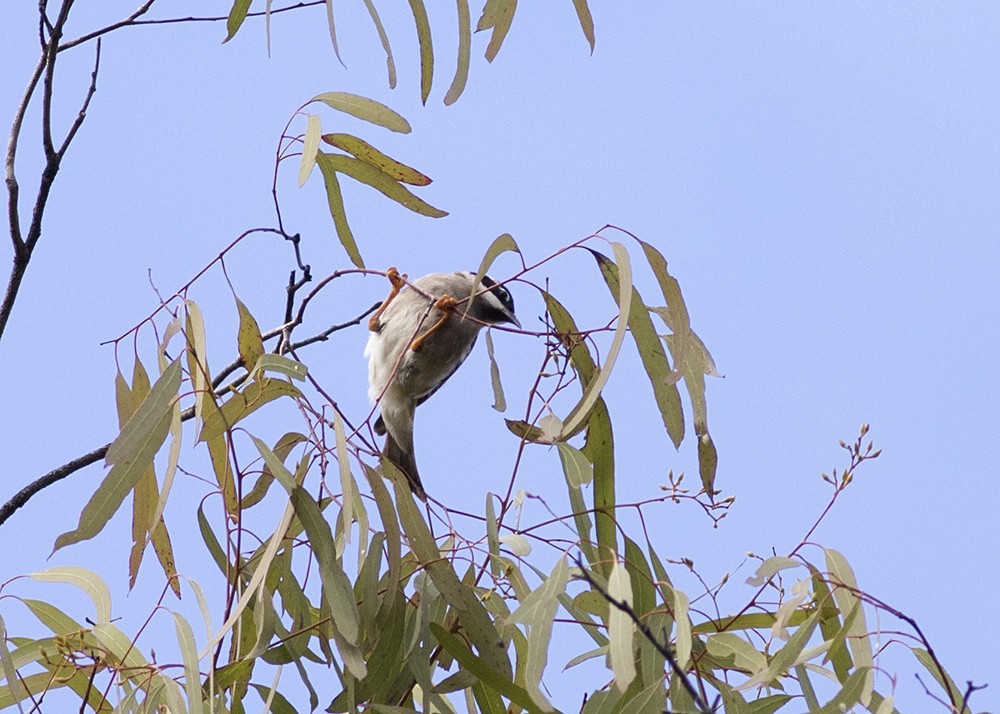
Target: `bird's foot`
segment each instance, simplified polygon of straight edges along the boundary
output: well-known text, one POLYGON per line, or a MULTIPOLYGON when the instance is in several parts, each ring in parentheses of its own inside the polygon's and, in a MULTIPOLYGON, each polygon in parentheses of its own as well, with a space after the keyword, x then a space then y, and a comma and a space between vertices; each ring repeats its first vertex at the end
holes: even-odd
POLYGON ((425 340, 445 323, 451 316, 458 304, 456 299, 447 294, 444 294, 434 302, 433 306, 443 314, 436 323, 427 331, 415 339, 414 339, 409 348, 414 352, 419 350, 425 340))
POLYGON ((397 268, 393 266, 386 271, 386 276, 391 284, 391 289, 389 294, 374 314, 370 318, 368 324, 369 330, 373 332, 380 332, 382 327, 380 321, 380 317, 391 302, 406 284, 406 275, 401 276, 398 272, 397 268))

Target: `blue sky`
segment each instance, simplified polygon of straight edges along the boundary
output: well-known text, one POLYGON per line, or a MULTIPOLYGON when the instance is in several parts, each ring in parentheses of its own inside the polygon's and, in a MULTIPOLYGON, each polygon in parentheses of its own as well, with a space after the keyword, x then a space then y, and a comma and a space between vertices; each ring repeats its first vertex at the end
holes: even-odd
MULTIPOLYGON (((384 101, 411 121, 412 135, 377 133, 319 108, 326 130, 356 132, 436 181, 420 195, 451 214, 439 221, 388 204, 367 187, 347 187, 348 216, 370 267, 396 265, 411 275, 474 267, 494 236, 509 231, 533 261, 611 222, 658 246, 681 283, 694 324, 726 378, 709 381, 709 420, 720 455, 718 486, 737 503, 717 530, 690 505, 656 511, 661 556, 692 558, 709 583, 734 572, 728 598, 749 598, 747 552, 787 552, 804 535, 828 498, 820 473, 845 464, 837 440, 852 440, 864 421, 884 455, 865 467, 812 540, 843 551, 864 589, 917 619, 956 681, 992 684, 972 700, 978 710, 1000 707, 1000 684, 989 656, 1000 634, 991 606, 1000 581, 996 566, 1000 381, 995 367, 1000 325, 995 274, 1000 263, 1000 7, 992 3, 853 3, 643 4, 629 11, 593 5, 598 43, 591 57, 570 3, 522 4, 501 54, 491 66, 482 59, 486 38, 476 36, 469 88, 454 107, 441 105, 452 74, 451 13, 439 10, 438 71, 428 107, 420 107, 412 19, 383 12, 401 70, 398 89, 387 89, 381 50, 362 6, 337 6, 344 68, 335 60, 320 12, 275 17, 268 59, 261 24, 252 24, 226 46, 221 23, 125 29, 105 41, 99 91, 57 185, 43 236, 0 351, 8 381, 0 423, 9 463, 3 498, 42 473, 107 441, 114 433, 113 352, 99 343, 122 334, 158 304, 149 284, 171 293, 244 229, 274 221, 269 192, 274 152, 281 129, 296 107, 321 91, 352 91, 384 101)), ((483 347, 418 416, 417 442, 428 491, 448 494, 460 508, 481 509, 485 493, 505 485, 516 445, 493 410, 483 347), (476 423, 475 434, 457 440, 438 426, 455 409, 476 423), (485 447, 502 469, 499 477, 478 462, 485 447)), ((610 385, 623 501, 656 495, 668 468, 697 474, 693 442, 667 449, 637 359, 628 353, 610 385)), ((93 468, 40 495, 4 526, 5 536, 32 537, 0 555, 0 578, 37 569, 100 477, 93 468)), ((255 239, 226 263, 237 291, 264 327, 280 322, 289 252, 271 239, 255 239)), ((281 172, 279 193, 286 222, 303 236, 309 261, 320 276, 347 263, 333 233, 318 174, 300 191, 291 164, 281 172)), ((337 386, 344 408, 365 414, 364 330, 356 330, 308 355, 311 370, 337 386)), ((8 122, 37 55, 34 10, 27 3, 10 11, 0 52, 3 120, 8 122)), ((588 257, 556 263, 549 277, 578 315, 608 315, 612 306, 588 257)), ((536 371, 543 345, 527 337, 499 333, 494 339, 514 416, 536 371)), ((123 592, 128 521, 120 517, 100 539, 52 558, 100 569, 123 592)), ((193 293, 208 317, 213 363, 231 359, 235 315, 221 275, 213 275, 193 293)), ((369 278, 325 299, 332 323, 381 298, 386 286, 369 278)), ((556 456, 537 451, 526 466, 524 489, 563 499, 556 456)), ((72 111, 90 69, 90 49, 65 52, 61 112, 72 111)), ((911 711, 928 711, 910 659, 887 656, 886 665, 901 670, 896 699, 911 711)), ((113 2, 76 9, 73 35, 128 14, 131 5, 113 2)), ((573 709, 572 680, 553 656, 546 682, 573 709)), ((522 324, 533 324, 543 308, 533 294, 514 291, 522 324)), ((38 165, 30 130, 18 164, 26 174, 38 165)), ((492 273, 515 272, 513 259, 503 259, 492 273)), ((638 286, 651 297, 656 286, 643 275, 638 286)), ((176 3, 157 16, 189 14, 176 3)), ((182 508, 167 515, 187 527, 182 508)))

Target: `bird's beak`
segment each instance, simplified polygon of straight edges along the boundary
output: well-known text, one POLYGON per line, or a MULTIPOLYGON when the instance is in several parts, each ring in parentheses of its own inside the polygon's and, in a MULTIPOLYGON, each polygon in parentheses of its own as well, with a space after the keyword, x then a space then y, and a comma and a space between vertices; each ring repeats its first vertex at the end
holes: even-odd
POLYGON ((509 321, 510 323, 515 325, 518 329, 521 329, 521 325, 517 317, 512 314, 510 317, 509 321))

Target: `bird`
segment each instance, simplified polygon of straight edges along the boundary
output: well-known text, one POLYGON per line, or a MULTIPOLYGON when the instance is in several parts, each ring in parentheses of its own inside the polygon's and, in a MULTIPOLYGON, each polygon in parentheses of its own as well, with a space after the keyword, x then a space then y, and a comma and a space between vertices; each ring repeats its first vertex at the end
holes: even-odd
POLYGON ((441 387, 455 372, 471 353, 481 329, 485 326, 509 323, 521 328, 515 313, 513 297, 505 287, 485 274, 476 287, 473 272, 432 273, 414 281, 411 288, 393 267, 386 274, 393 286, 390 294, 369 321, 370 334, 364 353, 368 359, 369 399, 379 407, 380 415, 374 426, 376 434, 386 436, 382 454, 401 471, 409 483, 413 494, 426 502, 426 493, 419 475, 414 455, 413 432, 415 410, 441 387))

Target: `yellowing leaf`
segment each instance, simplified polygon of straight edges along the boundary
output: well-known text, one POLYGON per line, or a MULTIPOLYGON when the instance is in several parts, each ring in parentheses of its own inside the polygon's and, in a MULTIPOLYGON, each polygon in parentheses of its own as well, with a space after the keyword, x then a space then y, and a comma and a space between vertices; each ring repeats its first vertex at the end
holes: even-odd
POLYGON ((317 159, 321 167, 325 164, 334 171, 345 174, 380 191, 384 195, 414 212, 430 217, 442 217, 448 215, 445 211, 435 208, 408 190, 398 181, 377 167, 355 158, 337 154, 320 153, 317 159))
POLYGON ((411 128, 408 122, 400 115, 385 105, 365 97, 345 92, 327 92, 318 95, 311 100, 321 102, 335 109, 398 133, 409 133, 411 128))
POLYGON ((248 371, 253 369, 265 351, 261 333, 257 322, 247 307, 240 299, 236 298, 239 317, 238 344, 239 353, 244 366, 248 371))
MULTIPOLYGON (((495 59, 510 29, 517 4, 517 0, 490 0, 483 12, 483 18, 487 18, 487 12, 491 13, 488 21, 493 30, 485 55, 486 59, 491 62, 495 59)), ((479 29, 486 29, 483 25, 483 19, 481 19, 479 29)))
POLYGON ((326 143, 346 151, 362 161, 378 168, 396 180, 410 185, 423 186, 429 185, 432 181, 429 177, 414 169, 388 156, 367 142, 355 136, 343 133, 333 133, 322 136, 322 140, 326 143))
POLYGON ((422 101, 425 105, 431 89, 433 75, 433 64, 434 58, 430 26, 423 0, 409 0, 411 11, 413 15, 417 32, 421 64, 421 95, 422 101))

